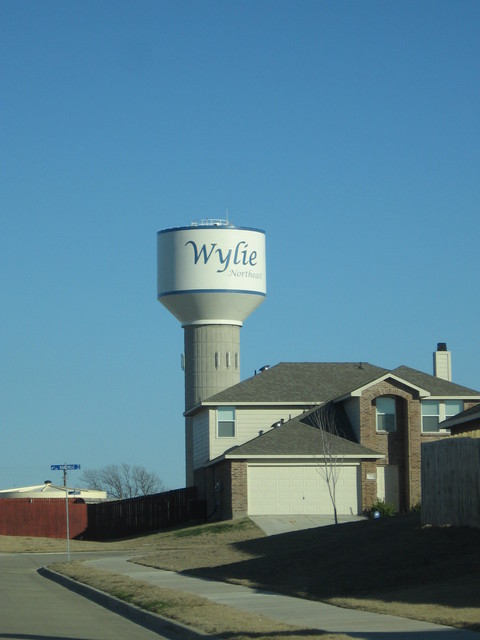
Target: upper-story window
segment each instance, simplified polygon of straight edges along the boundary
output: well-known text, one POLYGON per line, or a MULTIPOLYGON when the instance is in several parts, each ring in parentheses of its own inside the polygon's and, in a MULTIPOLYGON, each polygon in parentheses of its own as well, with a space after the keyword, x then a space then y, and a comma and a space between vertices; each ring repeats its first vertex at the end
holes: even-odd
POLYGON ((235 407, 218 407, 217 412, 217 437, 228 437, 232 438, 235 437, 235 407))
POLYGON ((376 398, 376 427, 377 431, 383 431, 392 432, 396 431, 396 405, 394 397, 383 396, 376 398))
POLYGON ((438 426, 440 419, 440 401, 426 400, 428 401, 422 401, 422 431, 427 433, 430 432, 438 432, 439 428, 438 426))
POLYGON ((446 400, 445 403, 445 414, 444 419, 446 419, 455 415, 456 415, 464 410, 464 405, 463 401, 455 400, 446 400))
POLYGON ((422 432, 427 433, 433 433, 441 431, 439 427, 439 423, 448 418, 458 414, 463 410, 463 401, 459 400, 448 400, 444 401, 434 400, 422 400, 422 432))

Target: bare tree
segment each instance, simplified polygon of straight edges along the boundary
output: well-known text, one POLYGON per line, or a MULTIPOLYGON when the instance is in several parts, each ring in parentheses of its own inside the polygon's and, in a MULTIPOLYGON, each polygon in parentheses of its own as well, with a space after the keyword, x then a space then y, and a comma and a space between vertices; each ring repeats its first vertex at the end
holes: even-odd
POLYGON ((341 436, 338 428, 335 409, 331 403, 323 407, 319 408, 308 415, 304 421, 319 429, 322 453, 318 469, 326 483, 333 509, 334 515, 334 522, 338 525, 337 502, 337 496, 336 494, 337 484, 342 471, 344 459, 340 442, 341 436))
POLYGON ((160 492, 165 489, 162 483, 156 475, 149 472, 143 467, 139 466, 134 466, 132 472, 132 474, 135 481, 136 490, 138 495, 147 495, 160 492))
POLYGON ((159 477, 154 472, 149 472, 143 467, 137 465, 133 467, 125 463, 118 465, 112 464, 99 469, 86 470, 82 473, 81 480, 89 488, 106 491, 109 496, 115 499, 123 499, 156 493, 163 491, 165 488, 159 477))
POLYGON ((100 491, 104 490, 102 481, 101 476, 101 471, 94 469, 90 469, 88 470, 84 470, 81 475, 80 480, 83 484, 85 484, 88 488, 100 491))

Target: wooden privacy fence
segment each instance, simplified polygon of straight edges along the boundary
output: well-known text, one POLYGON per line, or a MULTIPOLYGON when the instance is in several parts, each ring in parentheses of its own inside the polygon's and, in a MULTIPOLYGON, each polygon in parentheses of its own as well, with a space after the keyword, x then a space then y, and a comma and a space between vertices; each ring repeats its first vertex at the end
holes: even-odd
POLYGON ((421 508, 422 524, 441 525, 470 526, 480 528, 480 439, 456 437, 434 442, 422 444, 421 474, 422 478, 422 503, 421 508))
MULTIPOLYGON (((0 535, 61 538, 66 539, 66 500, 61 498, 6 498, 0 500, 0 535)), ((84 533, 87 528, 87 505, 82 501, 69 498, 69 526, 70 538, 74 538, 84 533)))
POLYGON ((173 526, 195 520, 205 520, 205 503, 197 500, 197 494, 196 487, 189 488, 176 490, 124 500, 98 503, 88 505, 88 527, 86 533, 86 537, 94 539, 105 539, 136 534, 173 526))
MULTIPOLYGON (((193 521, 206 519, 206 507, 204 501, 198 501, 195 486, 131 499, 89 504, 80 499, 69 499, 69 526, 70 538, 88 537, 94 539, 104 539, 121 537, 160 529, 193 521)), ((40 498, 0 498, 0 535, 60 538, 66 539, 66 500, 61 498, 50 499, 40 498)))

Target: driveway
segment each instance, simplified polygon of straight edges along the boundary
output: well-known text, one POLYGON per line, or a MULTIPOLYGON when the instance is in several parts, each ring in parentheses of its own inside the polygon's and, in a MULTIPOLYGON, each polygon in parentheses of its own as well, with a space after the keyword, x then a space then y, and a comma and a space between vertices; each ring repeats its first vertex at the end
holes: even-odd
MULTIPOLYGON (((250 519, 263 530, 266 535, 273 535, 287 533, 293 531, 331 525, 335 524, 333 515, 267 515, 265 516, 250 516, 250 519)), ((342 515, 338 516, 338 523, 359 521, 366 519, 362 516, 355 516, 342 515)))

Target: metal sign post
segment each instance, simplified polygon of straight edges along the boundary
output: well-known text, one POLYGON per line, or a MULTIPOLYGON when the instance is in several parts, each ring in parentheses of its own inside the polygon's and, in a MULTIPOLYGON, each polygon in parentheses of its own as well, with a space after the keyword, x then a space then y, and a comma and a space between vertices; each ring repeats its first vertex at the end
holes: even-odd
POLYGON ((66 526, 67 548, 67 559, 70 563, 70 544, 69 521, 69 515, 68 498, 69 494, 77 495, 77 492, 69 492, 67 482, 67 470, 79 470, 82 466, 79 464, 66 464, 62 465, 51 465, 51 470, 63 470, 64 483, 66 500, 66 526))

